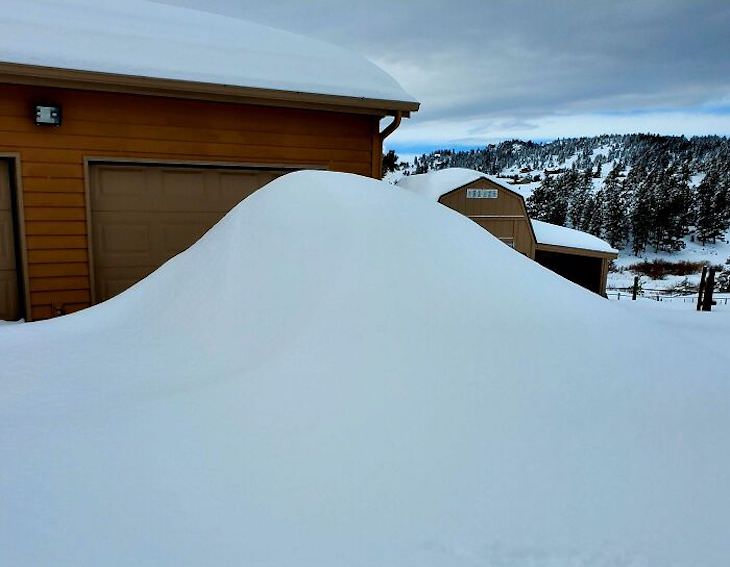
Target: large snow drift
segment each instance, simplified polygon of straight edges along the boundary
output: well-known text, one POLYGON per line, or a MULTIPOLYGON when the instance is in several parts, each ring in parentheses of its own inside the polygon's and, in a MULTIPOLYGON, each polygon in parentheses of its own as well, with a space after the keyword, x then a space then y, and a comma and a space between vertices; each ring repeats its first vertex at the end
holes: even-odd
POLYGON ((730 556, 730 411, 729 356, 722 350, 702 346, 702 337, 672 335, 563 280, 505 246, 466 217, 383 183, 345 174, 302 172, 282 177, 244 201, 194 246, 123 294, 99 306, 52 321, 0 327, 0 547, 3 565, 50 565, 465 566, 719 566, 730 556))
POLYGON ((301 92, 405 101, 414 101, 390 75, 362 56, 323 42, 235 18, 143 0, 32 0, 0 0, 3 13, 0 19, 0 61, 65 69, 301 92))

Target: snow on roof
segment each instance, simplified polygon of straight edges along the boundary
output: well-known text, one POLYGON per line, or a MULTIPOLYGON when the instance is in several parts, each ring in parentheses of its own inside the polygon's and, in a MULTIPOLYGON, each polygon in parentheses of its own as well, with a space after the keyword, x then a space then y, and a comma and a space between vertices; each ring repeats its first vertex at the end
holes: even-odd
POLYGON ((697 376, 697 368, 730 368, 725 332, 700 333, 700 322, 689 330, 643 319, 567 281, 512 250, 465 217, 377 180, 330 172, 298 172, 281 177, 243 201, 193 246, 123 293, 95 307, 46 322, 0 326, 0 545, 4 565, 237 565, 243 563, 281 567, 533 565, 671 565, 677 567, 724 565, 730 555, 727 433, 730 429, 730 382, 721 370, 697 376))
POLYGON ((326 43, 235 18, 143 0, 125 0, 121 2, 97 0, 0 0, 3 13, 0 19, 0 62, 76 70, 257 88, 398 101, 414 101, 390 75, 362 56, 326 43))
POLYGON ((545 222, 532 219, 531 221, 538 244, 560 246, 577 248, 601 252, 618 254, 618 251, 612 247, 605 241, 595 236, 585 232, 545 222))
POLYGON ((511 187, 498 178, 473 169, 463 168, 446 168, 422 174, 409 175, 401 178, 395 183, 400 187, 431 199, 437 200, 446 193, 482 178, 487 179, 505 189, 515 191, 511 187))

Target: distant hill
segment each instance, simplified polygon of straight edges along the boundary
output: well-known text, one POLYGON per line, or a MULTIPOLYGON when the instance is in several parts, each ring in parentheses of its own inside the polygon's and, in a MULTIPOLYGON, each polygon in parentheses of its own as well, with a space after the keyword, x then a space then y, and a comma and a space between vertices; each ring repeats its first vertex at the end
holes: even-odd
POLYGON ((587 231, 606 239, 614 246, 639 255, 645 251, 672 252, 683 249, 689 240, 704 243, 723 241, 730 226, 730 139, 719 136, 666 136, 646 134, 608 134, 594 137, 568 138, 542 143, 514 139, 479 149, 464 151, 445 149, 418 156, 409 164, 390 157, 393 172, 389 175, 397 177, 450 167, 466 167, 503 177, 525 196, 530 213, 534 218, 587 231))

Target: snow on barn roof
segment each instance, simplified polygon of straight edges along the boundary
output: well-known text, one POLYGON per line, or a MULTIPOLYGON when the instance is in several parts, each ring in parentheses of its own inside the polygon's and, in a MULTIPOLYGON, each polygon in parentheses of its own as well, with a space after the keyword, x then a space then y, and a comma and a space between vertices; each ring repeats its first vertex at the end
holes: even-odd
POLYGON ((118 296, 95 307, 49 321, 0 326, 0 496, 0 547, 5 565, 142 565, 371 566, 460 567, 495 564, 545 566, 668 565, 679 567, 723 565, 730 554, 727 432, 730 428, 730 383, 722 372, 706 372, 698 382, 696 368, 729 368, 730 358, 722 331, 697 338, 697 324, 680 329, 643 318, 572 284, 507 247, 467 218, 373 179, 338 173, 309 171, 285 175, 245 199, 191 247, 118 296), (642 340, 625 341, 626 328, 642 340))
POLYGON ((447 193, 481 178, 487 179, 507 190, 515 191, 500 179, 476 170, 465 168, 447 168, 439 170, 435 170, 427 173, 405 176, 397 181, 398 186, 431 199, 437 200, 447 193))
POLYGON ((99 73, 222 85, 415 103, 394 78, 363 56, 320 41, 235 18, 142 0, 127 0, 117 3, 94 0, 2 0, 3 15, 0 21, 0 62, 99 73))
POLYGON ((537 220, 531 219, 536 238, 538 244, 577 248, 605 253, 611 253, 616 254, 619 252, 612 247, 605 241, 595 236, 585 232, 537 220))

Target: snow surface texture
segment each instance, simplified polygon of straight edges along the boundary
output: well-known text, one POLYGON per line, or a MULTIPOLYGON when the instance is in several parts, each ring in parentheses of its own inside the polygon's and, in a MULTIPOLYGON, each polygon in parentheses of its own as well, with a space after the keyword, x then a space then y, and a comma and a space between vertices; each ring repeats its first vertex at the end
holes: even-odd
POLYGON ((98 306, 56 320, 0 327, 0 548, 4 565, 225 565, 349 567, 484 566, 719 566, 730 556, 730 483, 728 350, 698 342, 690 348, 666 328, 569 283, 506 246, 462 215, 379 181, 329 172, 297 172, 278 179, 242 202, 196 244, 126 292, 98 306))
POLYGON ((532 219, 531 221, 535 234, 537 242, 541 244, 579 248, 595 251, 613 253, 618 254, 618 251, 610 246, 610 244, 595 236, 585 232, 545 222, 532 219))
POLYGON ((446 168, 422 174, 409 175, 398 179, 397 183, 399 187, 437 201, 443 195, 481 178, 488 179, 499 186, 511 191, 512 187, 495 177, 476 170, 464 168, 446 168))
POLYGON ((239 86, 389 100, 414 101, 392 77, 362 56, 326 43, 234 18, 142 0, 119 1, 99 0, 0 0, 3 15, 0 21, 0 61, 68 69, 239 86))

